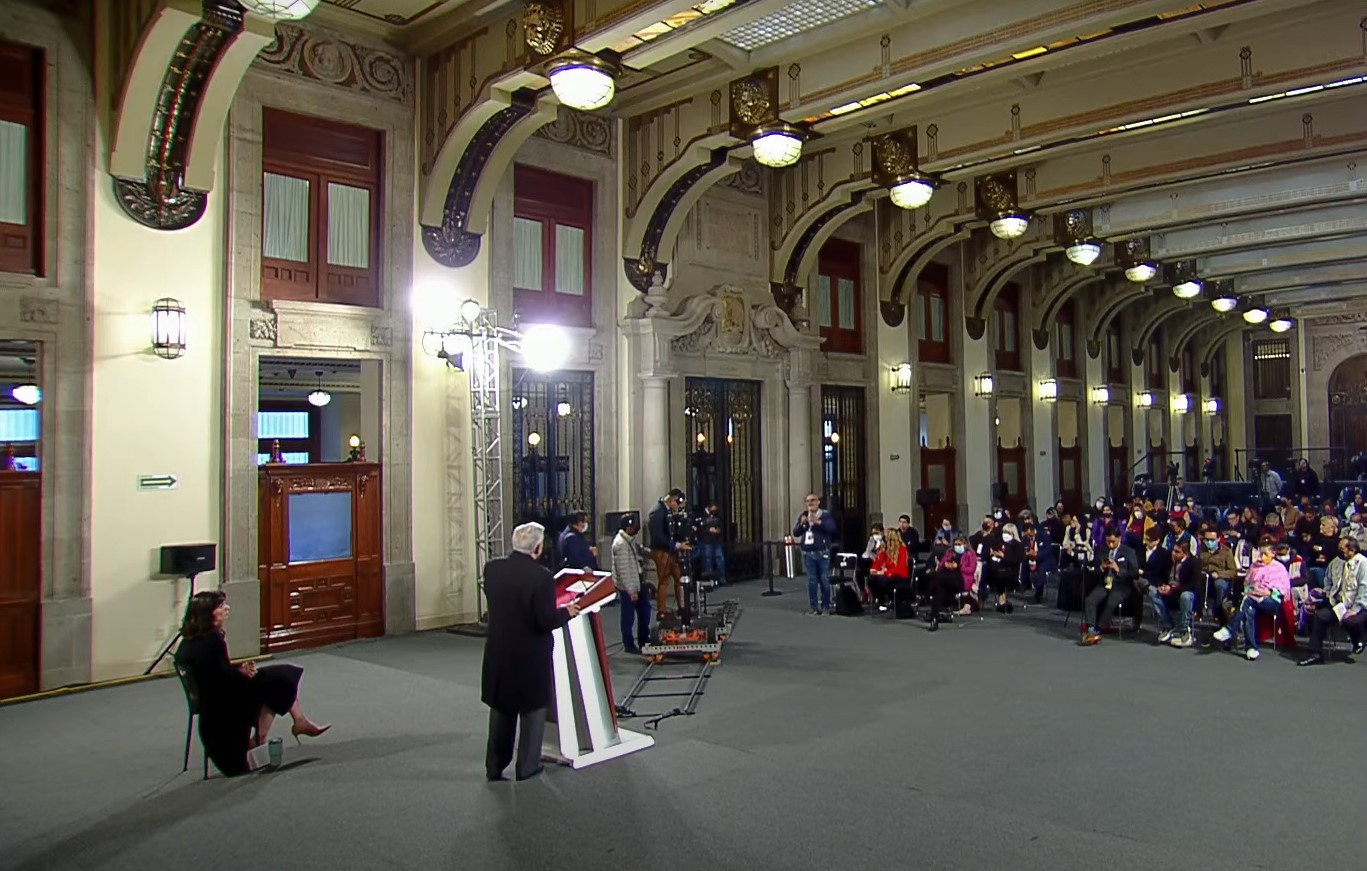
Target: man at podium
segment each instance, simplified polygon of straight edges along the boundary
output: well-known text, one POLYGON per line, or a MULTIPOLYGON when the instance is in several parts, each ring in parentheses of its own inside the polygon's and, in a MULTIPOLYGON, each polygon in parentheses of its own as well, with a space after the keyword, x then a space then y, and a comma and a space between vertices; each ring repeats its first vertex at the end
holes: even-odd
POLYGON ((553 634, 580 613, 576 603, 556 608, 556 585, 550 572, 538 563, 544 544, 544 527, 535 522, 518 525, 511 534, 511 555, 489 561, 484 568, 484 589, 489 614, 482 672, 482 701, 491 708, 485 772, 490 781, 504 780, 503 772, 513 760, 515 736, 517 745, 516 778, 522 781, 540 774, 544 733, 553 684, 553 634))

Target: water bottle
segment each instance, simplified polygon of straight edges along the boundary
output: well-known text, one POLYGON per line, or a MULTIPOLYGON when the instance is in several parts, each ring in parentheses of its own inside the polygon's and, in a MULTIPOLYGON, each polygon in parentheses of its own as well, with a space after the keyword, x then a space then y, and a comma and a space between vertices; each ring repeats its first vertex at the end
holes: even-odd
POLYGON ((277 737, 269 739, 268 746, 268 753, 269 763, 271 767, 278 767, 282 764, 283 758, 283 740, 277 737))

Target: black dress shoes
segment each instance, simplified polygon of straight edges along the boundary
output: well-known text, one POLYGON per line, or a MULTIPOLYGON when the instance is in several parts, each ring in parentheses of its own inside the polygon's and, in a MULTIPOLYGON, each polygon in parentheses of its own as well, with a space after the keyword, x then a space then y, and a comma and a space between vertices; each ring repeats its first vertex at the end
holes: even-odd
POLYGON ((1321 655, 1313 655, 1297 663, 1299 667, 1312 666, 1325 664, 1325 658, 1321 655))
POLYGON ((1352 649, 1353 655, 1362 655, 1366 649, 1367 651, 1367 642, 1360 641, 1353 644, 1352 649))
POLYGON ((507 779, 503 774, 486 772, 486 780, 489 782, 495 782, 506 781, 507 779))
POLYGON ((544 766, 538 766, 536 769, 526 774, 519 773, 516 778, 518 782, 529 780, 538 776, 544 771, 544 766))

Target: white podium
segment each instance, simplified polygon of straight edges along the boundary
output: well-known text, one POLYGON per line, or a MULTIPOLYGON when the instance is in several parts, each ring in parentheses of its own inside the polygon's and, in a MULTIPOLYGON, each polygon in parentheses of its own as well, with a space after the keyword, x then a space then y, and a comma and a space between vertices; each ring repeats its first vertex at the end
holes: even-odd
POLYGON ((554 700, 548 712, 543 758, 579 769, 653 746, 653 737, 619 728, 600 610, 617 596, 610 573, 565 569, 556 575, 558 607, 575 600, 581 608, 580 614, 554 633, 554 700))

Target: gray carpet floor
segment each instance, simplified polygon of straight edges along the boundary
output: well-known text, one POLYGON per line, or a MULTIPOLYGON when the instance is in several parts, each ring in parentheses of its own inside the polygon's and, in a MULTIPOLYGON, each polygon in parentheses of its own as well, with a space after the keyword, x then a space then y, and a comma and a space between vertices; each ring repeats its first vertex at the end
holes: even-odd
MULTIPOLYGON (((1056 611, 1035 608, 927 632, 923 623, 802 615, 806 594, 793 584, 781 598, 760 598, 757 584, 731 588, 746 610, 694 716, 662 721, 653 749, 582 771, 555 768, 529 783, 485 783, 482 765, 487 713, 477 698, 481 641, 443 632, 356 643, 285 657, 307 668, 301 699, 314 719, 335 724, 329 734, 296 749, 286 733, 288 771, 201 782, 197 742, 189 773, 179 773, 186 715, 178 683, 165 679, 0 708, 0 868, 8 869, 469 869, 891 869, 1210 869, 1367 868, 1367 662, 1297 670, 1292 657, 1269 655, 1254 664, 1224 652, 1156 648, 1151 634, 1083 649, 1056 611)), ((619 694, 629 687, 643 662, 618 653, 613 662, 619 694)), ((640 700, 638 712, 666 710, 665 700, 640 700)))

